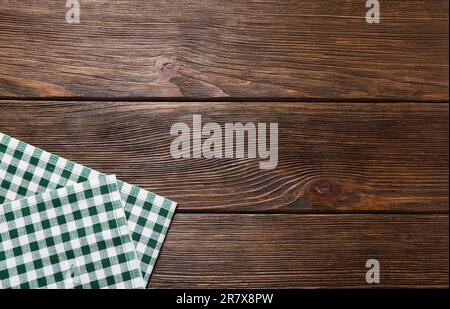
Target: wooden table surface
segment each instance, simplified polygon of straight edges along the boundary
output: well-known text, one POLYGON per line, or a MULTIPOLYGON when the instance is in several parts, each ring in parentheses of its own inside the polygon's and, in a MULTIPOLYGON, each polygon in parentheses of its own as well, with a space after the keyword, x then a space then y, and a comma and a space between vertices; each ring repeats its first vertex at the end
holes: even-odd
POLYGON ((448 143, 449 123, 448 0, 381 0, 381 24, 367 24, 365 20, 365 1, 341 0, 179 0, 103 0, 81 1, 81 24, 67 24, 65 1, 0 0, 0 131, 103 172, 117 174, 121 179, 177 201, 179 206, 149 285, 153 288, 242 287, 255 288, 370 287, 448 287, 448 218, 449 203, 448 143), (175 159, 170 156, 171 126, 178 122, 192 123, 192 114, 201 114, 203 122, 279 123, 279 161, 276 170, 260 170, 256 159, 175 159), (373 257, 381 263, 381 284, 367 286, 365 262, 373 257))

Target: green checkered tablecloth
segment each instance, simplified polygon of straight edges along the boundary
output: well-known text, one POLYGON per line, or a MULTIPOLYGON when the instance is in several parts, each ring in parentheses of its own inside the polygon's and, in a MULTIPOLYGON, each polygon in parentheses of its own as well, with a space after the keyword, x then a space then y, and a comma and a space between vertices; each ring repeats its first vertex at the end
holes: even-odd
MULTIPOLYGON (((0 133, 0 204, 47 191, 87 181, 89 179, 96 179, 103 174, 23 142, 4 134, 0 133)), ((122 181, 117 180, 123 206, 126 214, 127 222, 136 250, 142 273, 145 281, 149 279, 173 216, 177 203, 122 181)))
POLYGON ((88 181, 24 198, 2 205, 0 212, 0 288, 145 288, 133 242, 130 236, 118 186, 115 176, 99 176, 88 181))

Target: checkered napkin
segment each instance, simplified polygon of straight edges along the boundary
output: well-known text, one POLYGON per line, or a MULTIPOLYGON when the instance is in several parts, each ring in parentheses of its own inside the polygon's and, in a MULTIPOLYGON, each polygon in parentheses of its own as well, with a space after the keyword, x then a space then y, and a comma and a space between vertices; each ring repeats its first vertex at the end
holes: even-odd
MULTIPOLYGON (((12 201, 24 197, 64 187, 73 184, 83 182, 89 179, 96 179, 103 174, 32 146, 4 134, 0 133, 0 203, 12 201)), ((149 279, 175 210, 177 203, 122 181, 117 180, 123 206, 126 214, 127 222, 136 250, 142 273, 145 281, 149 279)))
POLYGON ((145 288, 134 246, 130 236, 118 186, 115 176, 101 176, 85 182, 36 195, 2 205, 0 212, 0 288, 145 288))

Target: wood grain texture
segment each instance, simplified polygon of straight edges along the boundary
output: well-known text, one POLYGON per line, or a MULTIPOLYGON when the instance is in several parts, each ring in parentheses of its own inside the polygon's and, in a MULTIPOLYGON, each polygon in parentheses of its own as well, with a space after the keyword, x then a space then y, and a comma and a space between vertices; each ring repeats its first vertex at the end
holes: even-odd
POLYGON ((49 0, 1 0, 0 17, 0 97, 20 98, 53 97, 114 98, 284 98, 353 99, 448 100, 448 0, 382 0, 381 24, 371 26, 365 22, 365 1, 335 0, 290 0, 286 1, 266 0, 184 0, 180 1, 162 0, 107 0, 81 1, 81 25, 70 25, 65 22, 66 9, 64 4, 49 0))
POLYGON ((365 280, 366 269, 365 264, 368 259, 376 258, 380 261, 381 284, 376 287, 448 287, 448 216, 442 215, 280 215, 220 214, 177 214, 169 233, 150 282, 151 288, 195 288, 199 287, 246 288, 369 287, 365 280))
POLYGON ((181 212, 254 212, 349 213, 361 212, 428 213, 448 213, 448 104, 432 104, 314 103, 185 103, 57 102, 26 102, 4 101, 0 105, 0 131, 80 163, 104 172, 117 174, 119 178, 177 201, 181 212), (173 159, 170 154, 170 145, 175 138, 169 134, 171 126, 179 121, 192 125, 192 114, 202 114, 203 123, 212 121, 223 125, 227 122, 279 122, 279 163, 275 170, 261 170, 256 159, 173 159))

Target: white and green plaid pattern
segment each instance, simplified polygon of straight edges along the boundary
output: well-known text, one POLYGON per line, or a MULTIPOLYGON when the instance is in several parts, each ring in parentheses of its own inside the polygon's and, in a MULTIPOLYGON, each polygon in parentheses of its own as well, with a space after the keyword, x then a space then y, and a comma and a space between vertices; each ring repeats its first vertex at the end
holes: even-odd
MULTIPOLYGON (((0 204, 39 193, 60 188, 77 183, 83 182, 89 179, 96 179, 103 174, 35 147, 4 134, 0 133, 0 204)), ((129 228, 134 242, 142 273, 145 281, 149 279, 174 213, 177 203, 122 181, 118 180, 119 189, 129 228)))
POLYGON ((2 205, 0 212, 0 288, 145 288, 133 242, 130 236, 118 186, 115 176, 100 176, 82 183, 43 193, 2 205))

